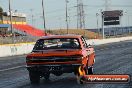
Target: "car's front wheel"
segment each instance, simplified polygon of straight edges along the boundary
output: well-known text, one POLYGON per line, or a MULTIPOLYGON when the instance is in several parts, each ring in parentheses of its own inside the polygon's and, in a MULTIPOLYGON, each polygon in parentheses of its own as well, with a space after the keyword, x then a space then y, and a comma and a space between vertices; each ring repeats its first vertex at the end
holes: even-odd
POLYGON ((31 84, 39 84, 40 82, 40 76, 37 72, 31 71, 29 71, 29 75, 31 84))

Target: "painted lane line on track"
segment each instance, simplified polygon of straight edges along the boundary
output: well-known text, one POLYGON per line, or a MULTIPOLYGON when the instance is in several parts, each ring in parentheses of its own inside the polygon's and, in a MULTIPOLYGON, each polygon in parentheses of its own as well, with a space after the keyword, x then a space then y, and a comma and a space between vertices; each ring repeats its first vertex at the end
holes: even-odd
POLYGON ((107 48, 103 48, 107 50, 112 48, 109 47, 105 47, 107 48))
POLYGON ((26 67, 26 65, 21 65, 23 66, 19 66, 10 68, 0 70, 0 72, 2 72, 12 70, 24 67, 26 67))
POLYGON ((101 51, 106 49, 100 49, 101 51))
POLYGON ((117 46, 119 48, 122 46, 117 46))

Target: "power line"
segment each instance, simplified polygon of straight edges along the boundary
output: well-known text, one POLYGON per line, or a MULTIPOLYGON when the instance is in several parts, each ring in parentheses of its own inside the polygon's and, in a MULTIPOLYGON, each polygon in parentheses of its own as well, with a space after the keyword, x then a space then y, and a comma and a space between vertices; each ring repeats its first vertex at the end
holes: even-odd
POLYGON ((77 0, 77 28, 84 29, 85 29, 85 17, 84 8, 83 1, 81 0, 77 0))
MULTIPOLYGON (((109 5, 112 7, 130 7, 131 9, 132 5, 109 5)), ((105 5, 84 5, 88 7, 94 7, 92 8, 99 7, 105 7, 105 5)))

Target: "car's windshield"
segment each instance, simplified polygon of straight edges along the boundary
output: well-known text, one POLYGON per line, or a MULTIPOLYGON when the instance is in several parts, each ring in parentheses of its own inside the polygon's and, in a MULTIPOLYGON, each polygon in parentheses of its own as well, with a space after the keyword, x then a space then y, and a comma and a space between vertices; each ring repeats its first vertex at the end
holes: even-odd
POLYGON ((41 50, 54 49, 79 49, 80 48, 80 44, 78 39, 74 38, 54 38, 50 39, 41 39, 37 41, 35 45, 33 50, 41 50))

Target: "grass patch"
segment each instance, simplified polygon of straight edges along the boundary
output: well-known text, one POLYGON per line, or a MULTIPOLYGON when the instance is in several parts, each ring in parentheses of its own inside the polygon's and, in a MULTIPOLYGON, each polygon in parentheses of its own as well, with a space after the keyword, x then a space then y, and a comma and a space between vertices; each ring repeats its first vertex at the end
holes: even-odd
MULTIPOLYGON (((69 29, 68 32, 68 34, 73 34, 82 35, 87 38, 90 39, 95 39, 102 38, 101 35, 97 34, 97 33, 86 30, 82 29, 69 29)), ((57 29, 53 30, 48 30, 47 32, 51 34, 60 35, 67 34, 67 30, 65 29, 57 29)))

